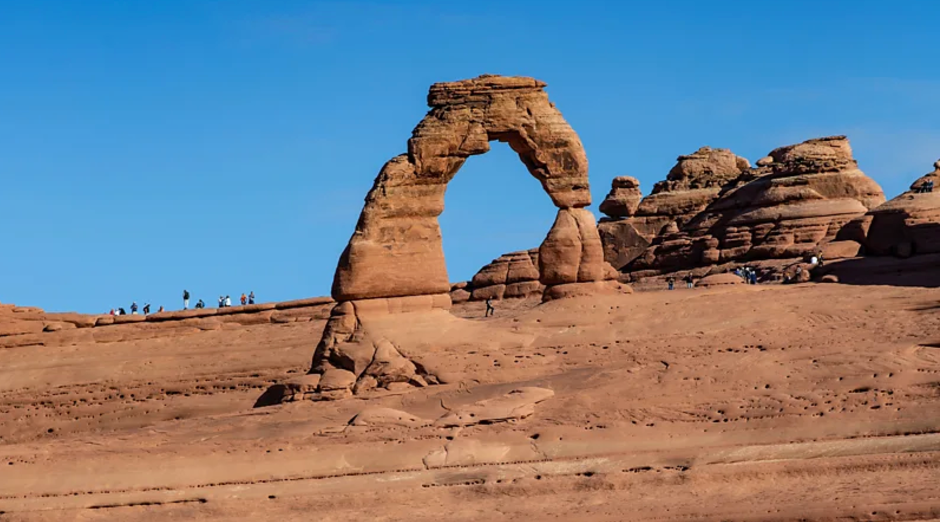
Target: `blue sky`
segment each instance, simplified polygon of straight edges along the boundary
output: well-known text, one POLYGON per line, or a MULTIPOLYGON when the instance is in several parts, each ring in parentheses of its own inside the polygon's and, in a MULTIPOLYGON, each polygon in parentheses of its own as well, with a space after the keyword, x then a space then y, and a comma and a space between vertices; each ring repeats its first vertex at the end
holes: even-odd
MULTIPOLYGON (((365 195, 384 161, 404 150, 412 129, 423 116, 428 85, 487 73, 533 76, 546 81, 551 98, 580 136, 588 154, 595 213, 614 175, 636 175, 646 191, 666 174, 676 157, 704 145, 729 148, 753 162, 776 147, 823 135, 848 134, 861 168, 894 197, 939 157, 939 3, 927 1, 660 2, 526 1, 426 2, 167 1, 9 1, 0 5, 0 286, 0 301, 93 313, 139 301, 176 308, 183 288, 212 304, 219 295, 253 291, 264 301, 328 294, 336 261, 352 232, 365 195)), ((494 143, 492 152, 469 160, 449 187, 441 223, 451 280, 464 280, 500 253, 538 246, 556 215, 550 200, 505 144, 494 143)))

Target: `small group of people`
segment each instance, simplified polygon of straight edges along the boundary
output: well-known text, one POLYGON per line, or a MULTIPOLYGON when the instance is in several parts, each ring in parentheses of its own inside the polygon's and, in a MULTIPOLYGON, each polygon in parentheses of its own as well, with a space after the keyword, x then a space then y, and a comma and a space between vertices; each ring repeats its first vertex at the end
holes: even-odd
MULTIPOLYGON (((124 308, 119 307, 117 308, 112 308, 108 314, 114 316, 121 315, 128 315, 124 308)), ((138 315, 138 305, 136 302, 132 302, 131 306, 130 304, 131 315, 138 315)), ((151 305, 147 302, 140 311, 145 315, 150 314, 151 309, 151 305)), ((164 307, 160 306, 157 312, 164 312, 164 307)))
POLYGON ((930 179, 927 179, 920 184, 915 191, 917 193, 929 193, 933 192, 934 186, 934 180, 930 179))
MULTIPOLYGON (((255 298, 254 291, 249 291, 251 292, 247 295, 243 292, 240 297, 240 301, 241 305, 251 304, 255 304, 255 298)), ((218 303, 218 308, 224 308, 232 306, 231 296, 227 295, 225 296, 219 296, 217 303, 218 303)), ((189 305, 190 294, 186 288, 183 292, 184 310, 188 309, 189 305)), ((205 308, 205 304, 201 299, 195 304, 195 309, 201 309, 205 308)))
POLYGON ((757 272, 753 267, 749 266, 745 266, 743 267, 739 267, 734 270, 734 274, 743 279, 746 284, 757 284, 757 272))
MULTIPOLYGON (((682 281, 686 284, 686 288, 691 289, 694 285, 695 279, 692 273, 688 273, 682 277, 682 281)), ((668 285, 668 290, 674 290, 675 279, 673 276, 669 276, 666 280, 668 285)))

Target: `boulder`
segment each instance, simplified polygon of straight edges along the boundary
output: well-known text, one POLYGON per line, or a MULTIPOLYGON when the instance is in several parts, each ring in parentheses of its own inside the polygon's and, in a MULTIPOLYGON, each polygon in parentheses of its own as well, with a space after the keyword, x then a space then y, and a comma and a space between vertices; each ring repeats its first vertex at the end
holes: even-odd
POLYGON ((505 297, 523 297, 529 294, 542 292, 542 287, 539 282, 540 274, 538 267, 538 248, 526 251, 513 252, 502 255, 478 271, 472 279, 469 286, 471 290, 470 300, 501 299, 505 297), (505 295, 509 286, 513 287, 509 295, 505 295))
POLYGON ((825 261, 830 260, 851 258, 860 256, 861 244, 855 241, 846 240, 840 241, 836 240, 834 241, 826 242, 820 249, 825 261))
POLYGON ((621 218, 633 216, 641 201, 642 197, 639 181, 636 178, 628 176, 621 176, 613 179, 611 189, 609 193, 600 205, 599 210, 606 215, 612 218, 621 218))
POLYGON ((602 248, 594 217, 590 212, 584 209, 559 209, 555 222, 539 250, 540 282, 547 286, 566 284, 603 281, 604 276, 602 248))

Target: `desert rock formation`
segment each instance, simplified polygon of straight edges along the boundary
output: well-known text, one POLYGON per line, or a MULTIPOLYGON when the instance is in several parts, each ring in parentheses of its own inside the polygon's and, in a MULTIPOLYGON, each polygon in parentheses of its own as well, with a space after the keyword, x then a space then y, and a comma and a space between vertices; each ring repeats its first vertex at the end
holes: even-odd
POLYGON ((470 289, 469 299, 474 300, 499 299, 521 297, 543 292, 545 287, 540 282, 539 259, 539 249, 533 249, 526 251, 521 251, 504 254, 497 258, 477 272, 470 281, 470 289))
POLYGON ((613 189, 600 208, 608 217, 599 222, 599 232, 603 242, 605 260, 617 269, 621 269, 644 252, 657 235, 664 233, 675 232, 686 225, 691 219, 717 199, 723 186, 737 179, 750 168, 749 162, 726 149, 715 149, 708 147, 702 147, 692 154, 679 156, 675 165, 669 172, 666 179, 655 184, 651 194, 641 200, 631 213, 626 212, 635 195, 622 185, 629 186, 630 182, 618 181, 632 178, 617 178, 613 183, 613 189))
POLYGON ((940 252, 940 213, 939 180, 940 176, 939 161, 935 161, 933 171, 921 177, 911 185, 910 190, 871 210, 860 222, 849 225, 866 231, 865 247, 868 255, 895 255, 899 257, 906 257, 917 254, 940 252), (920 187, 927 181, 933 181, 933 192, 919 192, 920 187))
POLYGON ((616 219, 628 217, 634 215, 642 199, 642 195, 639 182, 636 178, 628 176, 622 176, 612 179, 612 189, 601 204, 599 208, 601 212, 610 217, 616 219))
MULTIPOLYGON (((437 379, 409 360, 387 339, 374 337, 367 331, 368 315, 450 308, 452 291, 463 300, 466 288, 453 288, 448 279, 443 254, 438 216, 443 212, 445 188, 469 156, 486 153, 492 140, 507 142, 559 208, 556 220, 539 250, 538 269, 539 282, 533 282, 532 260, 520 259, 507 274, 485 274, 492 279, 493 294, 532 292, 545 285, 544 300, 599 291, 606 277, 601 244, 593 215, 585 207, 591 203, 588 181, 588 163, 579 138, 548 98, 542 82, 529 78, 484 75, 470 80, 433 84, 428 95, 429 112, 414 130, 406 153, 395 157, 384 165, 369 192, 354 233, 337 266, 331 294, 338 301, 315 352, 311 372, 323 376, 317 387, 318 398, 334 398, 400 383, 422 386, 437 379), (388 364, 359 364, 382 356, 389 359, 388 364), (354 375, 338 374, 339 369, 354 375)), ((286 396, 297 397, 294 387, 286 396)))
POLYGON ((881 188, 857 168, 849 142, 843 135, 815 139, 773 150, 756 168, 747 170, 723 188, 718 198, 675 233, 664 233, 657 237, 650 247, 629 266, 628 270, 639 275, 654 274, 737 261, 797 258, 813 252, 835 238, 842 226, 885 201, 881 188))

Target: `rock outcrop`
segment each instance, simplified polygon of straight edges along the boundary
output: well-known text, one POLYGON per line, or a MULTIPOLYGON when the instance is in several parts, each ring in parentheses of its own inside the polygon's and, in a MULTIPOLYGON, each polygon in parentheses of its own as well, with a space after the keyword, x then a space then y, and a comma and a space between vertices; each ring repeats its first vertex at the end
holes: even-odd
POLYGON ((723 187, 717 198, 676 232, 661 233, 645 252, 631 263, 627 270, 638 277, 696 267, 743 261, 796 258, 808 255, 835 238, 842 226, 886 200, 879 186, 857 168, 848 140, 843 135, 815 139, 773 150, 756 168, 746 170, 723 187))
POLYGON ((651 194, 642 199, 632 213, 616 212, 624 206, 619 201, 628 199, 628 193, 616 191, 616 181, 627 178, 615 178, 612 192, 600 208, 610 218, 603 218, 598 226, 603 245, 605 260, 617 269, 622 269, 646 250, 655 237, 663 233, 675 232, 684 226, 696 215, 718 198, 722 187, 739 178, 750 166, 747 160, 734 154, 729 150, 703 147, 691 154, 679 156, 676 164, 669 172, 666 180, 656 183, 651 194))
POLYGON ((453 288, 447 277, 438 218, 444 208, 445 188, 469 156, 486 153, 492 140, 508 143, 559 209, 555 223, 541 246, 537 265, 539 282, 533 283, 533 259, 514 259, 512 276, 510 259, 504 275, 500 266, 480 279, 492 281, 493 293, 536 291, 538 284, 545 285, 544 300, 598 290, 606 277, 601 244, 593 215, 584 208, 591 203, 588 181, 588 163, 579 138, 545 94, 544 83, 531 78, 484 75, 470 80, 433 84, 427 97, 430 110, 414 130, 405 154, 394 157, 383 166, 368 195, 355 230, 338 263, 331 294, 338 301, 315 352, 311 373, 327 376, 337 369, 353 373, 354 381, 338 380, 340 385, 327 390, 322 376, 314 398, 338 398, 392 385, 421 385, 436 380, 401 354, 401 349, 384 338, 373 338, 367 330, 364 314, 389 313, 419 309, 450 308, 452 293, 462 299, 467 288, 453 288), (356 361, 375 360, 388 356, 389 363, 364 367, 356 361))
POLYGON ((910 190, 871 210, 864 218, 848 226, 859 228, 867 238, 863 241, 868 255, 894 255, 898 257, 907 257, 918 254, 935 253, 940 251, 940 211, 939 180, 940 176, 939 161, 935 161, 933 171, 921 177, 911 185, 910 190), (932 192, 924 192, 925 183, 932 181, 932 192))
POLYGON ((545 287, 540 281, 539 260, 539 249, 533 249, 526 251, 514 252, 502 255, 484 267, 474 275, 470 283, 471 288, 469 298, 475 300, 498 299, 524 297, 543 292, 545 287))
POLYGON ((611 190, 599 207, 600 211, 611 218, 618 219, 632 216, 636 211, 642 199, 642 195, 639 182, 636 178, 628 176, 621 176, 613 179, 611 190))

